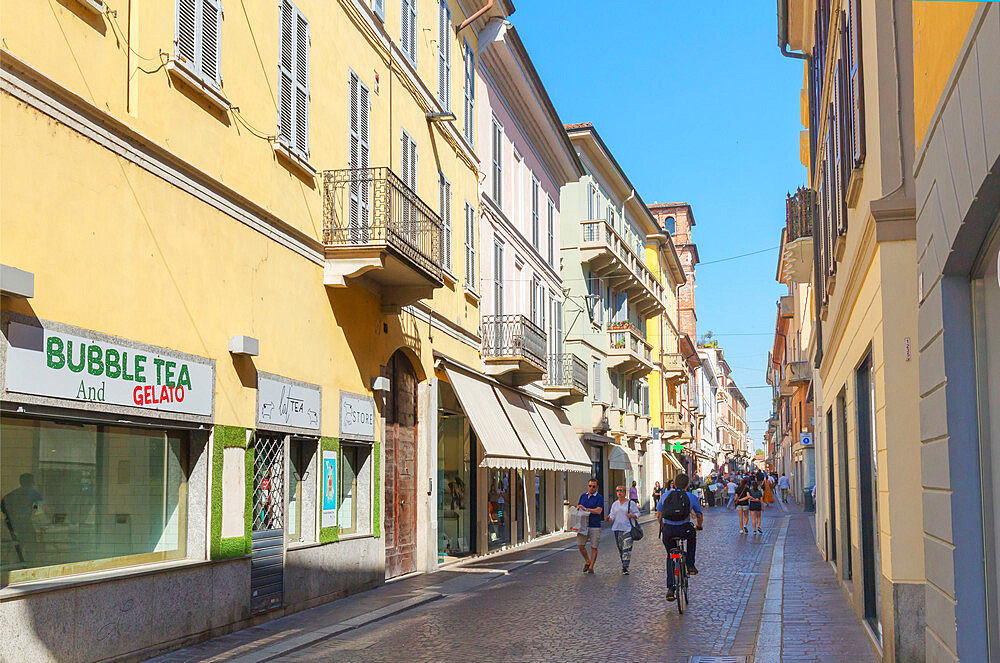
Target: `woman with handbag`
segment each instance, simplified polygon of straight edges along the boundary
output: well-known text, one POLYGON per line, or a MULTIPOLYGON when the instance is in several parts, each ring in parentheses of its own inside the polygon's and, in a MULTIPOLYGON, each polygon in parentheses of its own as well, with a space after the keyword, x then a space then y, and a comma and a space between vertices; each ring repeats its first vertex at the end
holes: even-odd
POLYGON ((626 490, 622 484, 616 487, 616 500, 612 502, 606 521, 612 522, 612 530, 614 534, 622 565, 622 574, 629 575, 630 558, 634 540, 641 538, 642 532, 637 523, 640 512, 636 503, 627 498, 626 490))

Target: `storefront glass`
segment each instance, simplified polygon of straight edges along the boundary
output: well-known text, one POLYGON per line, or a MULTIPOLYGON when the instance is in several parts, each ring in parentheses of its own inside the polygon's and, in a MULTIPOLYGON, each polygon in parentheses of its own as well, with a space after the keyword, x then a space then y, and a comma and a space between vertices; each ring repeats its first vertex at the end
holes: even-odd
POLYGON ((474 523, 473 512, 475 500, 473 491, 474 477, 472 469, 471 451, 476 445, 465 415, 440 413, 438 440, 438 517, 439 537, 438 546, 439 562, 449 558, 466 556, 474 552, 474 523))
POLYGON ((360 517, 359 506, 363 506, 366 485, 360 480, 371 449, 366 445, 360 445, 341 443, 338 477, 338 503, 337 516, 340 534, 351 534, 358 533, 363 525, 359 524, 360 517))
POLYGON ((292 439, 290 443, 289 450, 290 459, 289 470, 288 513, 286 536, 289 541, 299 541, 302 535, 302 477, 304 473, 303 454, 303 444, 301 440, 292 439))
POLYGON ((488 526, 487 533, 489 550, 493 550, 511 542, 510 515, 509 510, 511 490, 510 479, 511 470, 503 469, 490 469, 488 473, 488 526))
POLYGON ((547 477, 548 473, 544 471, 537 471, 535 474, 535 531, 538 536, 548 532, 546 520, 546 497, 548 493, 547 486, 547 477))
POLYGON ((40 419, 5 416, 0 423, 0 489, 3 525, 0 529, 0 568, 3 584, 60 576, 184 557, 186 546, 186 488, 187 438, 182 432, 59 422, 40 419))

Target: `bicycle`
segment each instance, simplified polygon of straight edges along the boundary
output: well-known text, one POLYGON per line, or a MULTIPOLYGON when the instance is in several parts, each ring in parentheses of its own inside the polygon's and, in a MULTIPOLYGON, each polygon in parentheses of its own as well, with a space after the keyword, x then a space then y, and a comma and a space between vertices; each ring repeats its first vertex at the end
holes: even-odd
POLYGON ((684 610, 684 606, 688 603, 688 582, 689 576, 686 561, 686 539, 675 539, 674 546, 668 551, 669 559, 673 561, 674 577, 674 588, 679 614, 683 614, 684 610))

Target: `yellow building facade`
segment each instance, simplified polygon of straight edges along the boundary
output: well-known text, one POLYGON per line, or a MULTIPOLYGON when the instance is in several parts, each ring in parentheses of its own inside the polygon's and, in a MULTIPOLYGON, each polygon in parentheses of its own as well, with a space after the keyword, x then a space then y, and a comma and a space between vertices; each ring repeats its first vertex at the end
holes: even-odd
POLYGON ((462 122, 469 111, 462 60, 477 53, 476 35, 491 13, 458 31, 467 17, 459 3, 301 2, 224 7, 212 2, 120 3, 85 0, 13 4, 2 15, 2 230, 4 363, 2 492, 31 510, 4 531, 3 616, 20 635, 5 640, 0 652, 13 660, 76 660, 148 654, 308 606, 382 583, 384 578, 436 566, 435 502, 421 488, 437 477, 428 449, 438 413, 430 405, 436 353, 471 366, 479 365, 478 300, 465 295, 467 247, 463 203, 478 201, 478 159, 462 122), (83 605, 107 607, 128 599, 136 612, 155 610, 169 587, 171 604, 184 597, 190 615, 167 616, 87 645, 76 632, 89 626, 73 617, 83 605), (251 549, 277 560, 278 572, 251 562, 251 549), (47 628, 41 615, 71 627, 47 628), (83 345, 91 354, 75 369, 83 345))

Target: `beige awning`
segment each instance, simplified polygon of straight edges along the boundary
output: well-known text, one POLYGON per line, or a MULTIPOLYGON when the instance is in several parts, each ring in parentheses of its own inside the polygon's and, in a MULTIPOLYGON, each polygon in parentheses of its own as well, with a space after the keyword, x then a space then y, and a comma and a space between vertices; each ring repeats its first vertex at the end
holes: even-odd
POLYGON ((550 433, 557 443, 566 460, 567 471, 591 473, 592 469, 591 459, 562 409, 555 409, 547 405, 536 403, 537 409, 550 433))
POLYGON ((664 457, 681 472, 686 472, 686 468, 680 463, 672 452, 664 452, 664 457))
POLYGON ((460 371, 452 369, 446 365, 444 369, 455 393, 478 438, 484 449, 484 457, 480 465, 489 468, 529 469, 529 456, 509 420, 493 386, 487 382, 460 371))
POLYGON ((531 400, 507 388, 493 387, 501 404, 530 458, 530 470, 565 470, 565 463, 561 453, 556 449, 554 453, 545 438, 550 436, 541 434, 530 412, 531 405, 527 401, 531 400))

